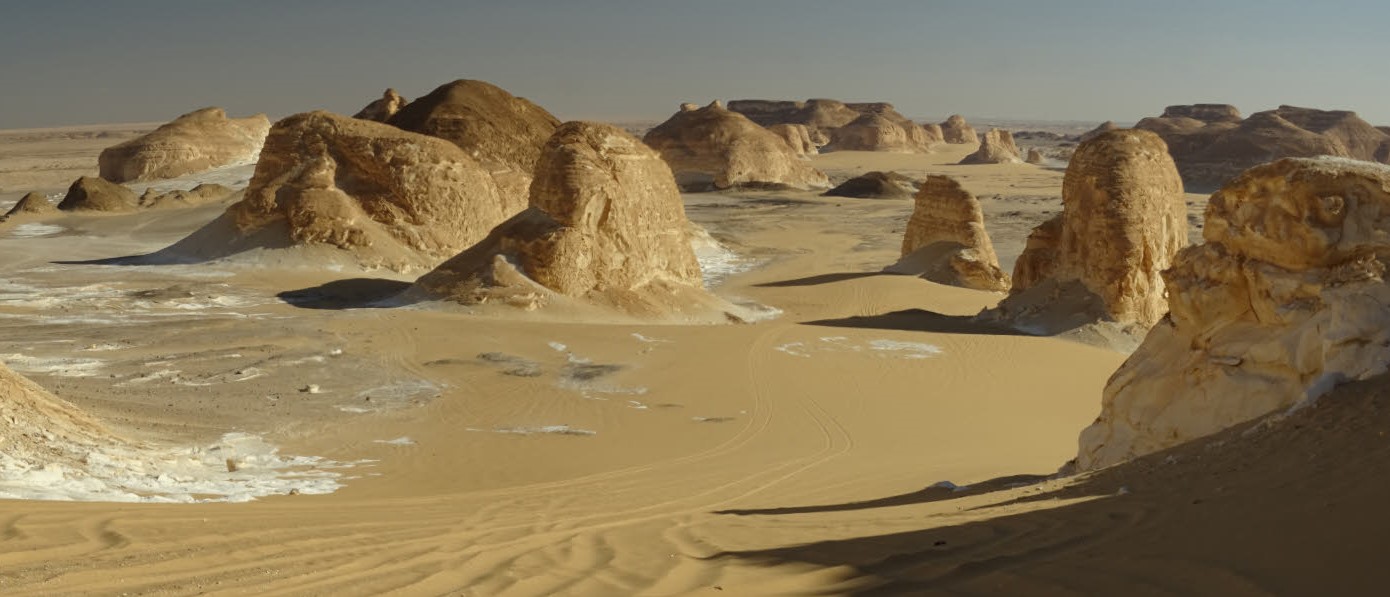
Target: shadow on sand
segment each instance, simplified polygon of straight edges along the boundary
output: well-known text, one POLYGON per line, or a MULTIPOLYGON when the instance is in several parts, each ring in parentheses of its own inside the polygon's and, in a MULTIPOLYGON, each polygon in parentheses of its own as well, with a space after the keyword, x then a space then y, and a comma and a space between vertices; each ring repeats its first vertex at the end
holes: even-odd
POLYGON ((411 287, 411 282, 390 279, 370 278, 354 278, 328 282, 318 286, 303 289, 281 292, 275 296, 293 306, 308 309, 325 309, 329 310, 371 308, 388 308, 400 306, 399 295, 411 287))
POLYGON ((798 287, 819 285, 883 275, 898 275, 877 271, 875 272, 850 272, 823 274, 800 278, 757 284, 756 287, 798 287))
POLYGON ((801 323, 808 325, 832 327, 916 331, 957 334, 1028 336, 1033 335, 1001 324, 979 320, 973 316, 947 315, 921 309, 909 309, 870 316, 854 316, 843 318, 808 321, 801 323))

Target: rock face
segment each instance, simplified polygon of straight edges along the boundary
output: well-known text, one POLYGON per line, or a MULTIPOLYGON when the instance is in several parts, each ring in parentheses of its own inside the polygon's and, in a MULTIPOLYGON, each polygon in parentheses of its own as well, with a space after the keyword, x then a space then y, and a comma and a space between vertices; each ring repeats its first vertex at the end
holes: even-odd
POLYGON ((872 171, 860 176, 852 178, 824 193, 824 196, 831 196, 857 198, 892 199, 907 199, 913 196, 913 182, 909 177, 893 172, 872 171))
POLYGON ((882 151, 906 153, 924 153, 929 151, 929 143, 926 131, 905 118, 899 120, 881 112, 869 112, 841 127, 831 130, 828 150, 863 151, 882 151))
POLYGON ((156 191, 152 188, 147 190, 139 199, 140 206, 146 208, 163 208, 196 206, 228 198, 236 191, 220 184, 204 183, 190 190, 175 190, 162 193, 156 191))
POLYGON ((1328 111, 1288 106, 1254 114, 1242 120, 1234 107, 1208 104, 1193 106, 1170 106, 1161 117, 1142 119, 1135 127, 1157 133, 1165 139, 1187 184, 1202 186, 1219 185, 1250 167, 1285 157, 1313 157, 1325 155, 1385 163, 1390 161, 1390 136, 1348 111, 1328 111))
POLYGON ((1121 128, 1117 124, 1112 121, 1106 121, 1095 128, 1079 136, 1079 141, 1083 142, 1088 141, 1103 133, 1121 128))
POLYGON ((1112 377, 1104 390, 1101 417, 1081 434, 1078 464, 1083 470, 1103 467, 1196 438, 1321 395, 1337 384, 1385 373, 1390 358, 1390 285, 1385 284, 1386 260, 1390 253, 1390 226, 1382 216, 1390 210, 1390 167, 1336 158, 1282 160, 1248 170, 1212 196, 1206 214, 1205 243, 1183 249, 1166 275, 1170 315, 1150 332, 1140 347, 1112 377))
POLYGON ((944 141, 951 144, 971 144, 979 142, 978 134, 966 121, 964 117, 960 115, 952 115, 944 122, 940 124, 942 130, 944 141))
MULTIPOLYGON (((3 460, 7 473, 18 471, 42 471, 49 466, 73 469, 83 468, 84 461, 94 449, 113 446, 118 441, 99 421, 0 364, 0 420, 5 421, 0 427, 0 445, 4 445, 3 460)), ((64 477, 64 471, 56 474, 64 477)))
POLYGON ((1178 250, 1187 243, 1186 211, 1181 180, 1161 138, 1147 131, 1119 130, 1103 134, 1079 146, 1063 177, 1063 212, 1034 230, 1014 268, 1012 294, 990 313, 1027 330, 1050 335, 1097 321, 1117 322, 1140 332, 1157 322, 1167 311, 1161 271, 1169 267, 1178 250))
POLYGON ((113 212, 132 211, 139 208, 138 198, 133 191, 121 185, 100 178, 88 177, 81 177, 70 186, 66 194, 59 204, 58 209, 64 211, 92 211, 113 212))
POLYGON ((873 147, 884 146, 884 151, 918 151, 917 147, 933 143, 932 137, 898 112, 891 104, 884 102, 846 103, 829 99, 811 99, 804 102, 761 100, 736 100, 729 102, 729 110, 742 114, 757 124, 769 127, 780 124, 805 125, 812 140, 817 146, 836 145, 843 149, 849 148, 876 151, 873 147), (853 123, 857 123, 858 132, 846 132, 837 144, 835 135, 837 130, 847 127, 853 123), (882 124, 886 120, 895 126, 882 124))
POLYGON ((524 208, 524 204, 499 189, 486 169, 450 142, 365 120, 348 118, 321 111, 295 115, 275 123, 243 200, 230 207, 227 214, 239 239, 224 244, 227 248, 253 246, 330 245, 350 252, 361 265, 405 270, 433 266, 484 238, 490 229, 524 208))
POLYGON ((813 141, 809 130, 805 125, 795 124, 775 124, 767 127, 767 129, 782 138, 798 155, 806 156, 818 154, 818 147, 813 141))
POLYGON ((173 178, 231 164, 254 162, 271 124, 264 114, 238 119, 228 118, 222 108, 205 108, 181 116, 148 134, 103 150, 99 157, 100 176, 108 181, 123 182, 173 178))
POLYGON ((500 303, 531 309, 569 298, 636 315, 665 315, 697 308, 715 301, 703 290, 700 266, 691 247, 690 225, 669 167, 653 150, 621 130, 606 124, 572 122, 562 125, 546 145, 537 168, 529 208, 493 230, 487 238, 418 280, 414 290, 427 296, 467 304, 500 303))
POLYGON ((1039 149, 1035 148, 1030 148, 1027 154, 1026 163, 1037 165, 1043 164, 1045 158, 1039 149))
POLYGON ((58 209, 44 194, 30 192, 23 197, 0 219, 1 223, 15 217, 28 215, 33 216, 39 216, 56 213, 58 209))
POLYGON ((945 143, 945 135, 942 126, 936 123, 928 123, 922 125, 928 145, 941 143, 945 143))
POLYGON ((978 200, 955 180, 947 176, 933 175, 927 178, 916 196, 914 209, 907 226, 902 247, 902 259, 885 271, 918 275, 935 282, 979 290, 1002 292, 1010 288, 1010 278, 1001 269, 991 241, 985 229, 983 214, 978 200))
POLYGON ((393 88, 387 88, 383 94, 382 98, 372 101, 352 117, 379 122, 386 122, 409 102, 393 88))
POLYGON ((738 113, 713 104, 697 110, 678 112, 665 122, 649 131, 644 138, 645 143, 658 151, 675 173, 677 183, 687 190, 722 189, 741 186, 806 189, 829 187, 828 178, 796 154, 781 137, 738 113))
POLYGON ((387 123, 404 130, 442 138, 454 143, 472 158, 493 171, 510 170, 529 176, 539 157, 542 146, 559 125, 559 121, 546 110, 523 98, 519 98, 492 84, 474 80, 458 80, 438 87, 430 93, 402 107, 387 123))
POLYGON ((979 149, 961 160, 960 164, 989 164, 1018 163, 1022 161, 1018 148, 1010 132, 1002 129, 990 128, 983 137, 979 149))

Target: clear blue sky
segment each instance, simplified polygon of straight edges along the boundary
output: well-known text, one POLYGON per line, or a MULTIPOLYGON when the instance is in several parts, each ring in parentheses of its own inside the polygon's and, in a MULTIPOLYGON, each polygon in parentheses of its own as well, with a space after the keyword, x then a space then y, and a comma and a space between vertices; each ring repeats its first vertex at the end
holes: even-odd
POLYGON ((1204 0, 911 1, 907 0, 518 0, 481 2, 207 0, 0 0, 0 128, 107 122, 161 121, 202 106, 221 105, 237 115, 264 111, 274 117, 319 108, 351 113, 391 86, 412 98, 456 77, 488 80, 535 101, 563 118, 665 118, 682 102, 751 97, 803 99, 810 97, 891 101, 909 116, 965 115, 1067 120, 1135 120, 1175 103, 1216 102, 1236 104, 1245 114, 1283 103, 1355 110, 1376 124, 1390 124, 1390 3, 1383 0, 1204 0))

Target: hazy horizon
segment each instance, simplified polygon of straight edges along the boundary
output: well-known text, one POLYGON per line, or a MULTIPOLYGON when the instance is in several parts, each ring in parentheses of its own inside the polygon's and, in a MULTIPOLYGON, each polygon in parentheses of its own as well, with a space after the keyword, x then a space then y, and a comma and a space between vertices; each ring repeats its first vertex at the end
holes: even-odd
POLYGON ((660 120, 672 114, 679 103, 741 98, 888 101, 910 117, 962 113, 970 117, 1049 121, 1135 121, 1173 104, 1230 103, 1247 114, 1285 104, 1356 111, 1374 124, 1390 124, 1389 82, 1377 76, 1373 60, 1390 48, 1381 30, 1390 6, 1363 0, 1335 2, 1336 6, 1242 0, 1220 4, 1079 0, 1060 7, 1013 1, 975 3, 886 0, 855 3, 709 0, 699 4, 618 0, 583 2, 523 1, 501 6, 473 2, 388 4, 353 0, 296 2, 292 7, 252 0, 237 5, 140 0, 96 5, 62 0, 47 2, 10 1, 0 28, 0 48, 8 58, 0 66, 0 129, 130 122, 162 122, 203 106, 222 106, 235 116, 262 112, 276 118, 317 108, 351 114, 391 86, 412 99, 449 80, 484 79, 534 101, 563 119, 660 120))

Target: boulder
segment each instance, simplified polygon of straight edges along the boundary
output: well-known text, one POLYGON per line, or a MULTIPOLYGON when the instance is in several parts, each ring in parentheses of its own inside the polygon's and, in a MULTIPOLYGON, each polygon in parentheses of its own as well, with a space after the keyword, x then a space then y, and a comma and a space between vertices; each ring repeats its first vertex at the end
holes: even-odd
POLYGON ((983 214, 979 201, 956 180, 942 175, 930 175, 915 196, 915 206, 906 229, 902 246, 902 258, 885 271, 921 276, 934 282, 985 291, 1004 292, 1010 288, 1010 278, 1001 269, 991 241, 985 229, 983 214))
POLYGON ((139 208, 138 198, 133 191, 121 185, 101 178, 89 177, 81 177, 70 186, 66 194, 56 208, 63 211, 90 211, 113 212, 133 211, 139 208))
POLYGON ((945 142, 951 144, 973 144, 979 142, 978 134, 966 121, 964 117, 960 115, 952 115, 947 120, 940 124, 945 142))
POLYGON ((1018 148, 1010 132, 1002 129, 991 128, 985 134, 977 151, 963 158, 959 163, 963 165, 972 164, 991 164, 1018 163, 1022 161, 1018 148))
POLYGON ((795 124, 776 124, 765 127, 770 131, 782 138, 797 155, 804 156, 814 155, 818 153, 818 147, 812 140, 809 129, 805 125, 795 124))
POLYGON ((712 104, 698 110, 678 112, 665 122, 649 131, 643 139, 667 161, 682 188, 689 190, 722 189, 741 186, 754 187, 808 189, 829 187, 828 179, 805 160, 801 159, 781 137, 737 113, 712 104))
POLYGON ((409 102, 393 88, 387 88, 382 97, 371 102, 352 117, 379 122, 386 122, 409 102))
MULTIPOLYGON (((420 278, 412 291, 418 295, 472 305, 494 302, 530 310, 557 303, 577 302, 641 316, 695 315, 718 302, 703 289, 701 271, 691 246, 690 227, 672 172, 656 152, 615 126, 585 122, 572 122, 562 125, 544 147, 531 191, 529 208, 494 229, 487 238, 420 278)), ((741 116, 753 128, 764 130, 741 116)))
POLYGON ((1161 273, 1187 241, 1186 207, 1180 178, 1162 140, 1152 132, 1124 129, 1104 133, 1079 146, 1064 175, 1062 196, 1063 212, 1034 230, 1014 267, 1012 294, 986 315, 1035 333, 1056 334, 1096 322, 1115 322, 1128 333, 1143 333, 1167 312, 1161 273))
POLYGON ((1248 170, 1211 196, 1205 218, 1204 243, 1183 249, 1165 275, 1169 315, 1151 330, 1138 349, 1109 380, 1103 393, 1101 416, 1081 434, 1077 464, 1083 470, 1103 467, 1200 437, 1316 398, 1339 384, 1383 374, 1390 363, 1390 291, 1385 279, 1390 248, 1390 227, 1383 215, 1390 211, 1390 167, 1338 158, 1283 159, 1248 170))
POLYGON ((525 207, 514 196, 500 191, 487 169, 451 142, 378 123, 319 111, 291 116, 274 124, 243 200, 231 206, 222 218, 169 250, 176 254, 213 258, 256 248, 285 248, 297 245, 331 247, 344 251, 356 265, 406 270, 431 267, 484 238, 492 228, 525 207))
POLYGON ((271 124, 264 114, 239 119, 229 118, 222 108, 205 108, 181 116, 150 133, 103 150, 99 157, 100 176, 108 181, 120 183, 141 180, 167 179, 200 172, 222 166, 254 162, 271 124))
POLYGON ((895 172, 889 172, 872 171, 862 175, 852 178, 824 193, 824 196, 859 198, 890 199, 904 199, 911 198, 915 189, 912 179, 895 172))

